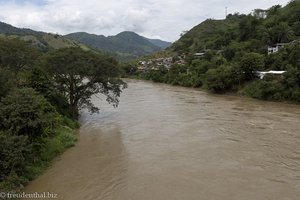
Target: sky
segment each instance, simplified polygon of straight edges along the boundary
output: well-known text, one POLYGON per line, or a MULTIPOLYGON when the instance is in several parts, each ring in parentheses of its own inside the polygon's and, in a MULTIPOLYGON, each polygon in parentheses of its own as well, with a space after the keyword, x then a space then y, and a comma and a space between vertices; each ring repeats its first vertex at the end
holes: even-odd
POLYGON ((172 42, 177 40, 183 31, 189 30, 203 21, 208 18, 217 19, 221 19, 225 18, 225 7, 228 7, 228 14, 237 12, 247 14, 257 8, 266 9, 274 5, 286 5, 290 0, 262 0, 258 1, 254 0, 0 0, 0 21, 22 28, 30 28, 35 30, 61 34, 65 34, 75 32, 86 32, 101 35, 114 35, 124 31, 133 31, 146 37, 160 39, 172 42))

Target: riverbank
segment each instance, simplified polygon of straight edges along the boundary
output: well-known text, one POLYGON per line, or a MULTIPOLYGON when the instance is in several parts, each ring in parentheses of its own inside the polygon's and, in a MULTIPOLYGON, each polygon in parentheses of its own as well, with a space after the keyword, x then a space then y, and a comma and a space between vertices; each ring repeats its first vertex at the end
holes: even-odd
MULTIPOLYGON (((47 170, 51 165, 54 160, 68 149, 74 146, 77 140, 79 124, 77 121, 74 121, 66 117, 61 116, 58 121, 59 121, 59 125, 53 130, 51 130, 52 134, 43 138, 39 143, 32 144, 31 153, 24 149, 20 153, 29 155, 30 154, 36 154, 34 158, 30 161, 24 160, 24 171, 18 173, 18 174, 14 171, 11 172, 10 175, 5 178, 4 181, 0 182, 0 190, 5 192, 10 191, 21 191, 25 185, 39 176, 47 170), (37 147, 38 149, 38 154, 34 152, 37 147), (34 145, 39 145, 35 148, 34 145)), ((0 148, 5 148, 5 145, 9 145, 9 143, 15 141, 9 141, 0 148)), ((11 152, 13 154, 17 152, 11 152)), ((0 139, 5 139, 4 137, 0 139)))
MULTIPOLYGON (((147 81, 151 81, 155 83, 162 83, 175 86, 179 86, 189 88, 193 88, 213 94, 224 95, 237 96, 244 97, 261 100, 266 101, 274 102, 278 102, 292 104, 300 104, 300 100, 291 100, 284 98, 285 94, 281 94, 280 87, 278 82, 277 86, 280 88, 274 87, 277 85, 269 84, 267 81, 261 80, 256 80, 237 86, 233 89, 228 91, 218 92, 211 90, 205 85, 200 85, 202 86, 197 85, 185 84, 186 82, 181 83, 179 82, 171 83, 162 79, 152 78, 151 76, 147 76, 140 74, 138 75, 125 75, 124 78, 140 80, 147 81)), ((294 99, 297 99, 296 95, 294 99)))

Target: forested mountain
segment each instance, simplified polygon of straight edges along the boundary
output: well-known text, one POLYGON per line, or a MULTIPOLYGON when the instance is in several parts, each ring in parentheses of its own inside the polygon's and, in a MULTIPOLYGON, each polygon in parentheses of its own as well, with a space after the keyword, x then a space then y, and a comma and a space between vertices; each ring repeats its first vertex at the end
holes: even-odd
POLYGON ((66 37, 77 41, 92 47, 93 48, 107 52, 114 53, 122 57, 132 58, 136 58, 140 56, 149 54, 160 50, 170 46, 170 43, 155 39, 149 39, 141 36, 133 32, 126 31, 120 33, 115 36, 110 36, 106 37, 102 35, 91 34, 83 32, 73 33, 66 35, 66 37))
POLYGON ((150 42, 156 46, 160 47, 161 49, 165 49, 172 45, 172 43, 170 42, 163 41, 159 39, 154 39, 144 38, 146 39, 150 42))
MULTIPOLYGON (((219 93, 230 92, 235 92, 256 98, 281 101, 290 100, 300 102, 300 0, 292 0, 286 6, 276 5, 266 10, 256 9, 251 13, 247 15, 238 13, 230 14, 223 20, 208 19, 196 26, 186 33, 168 49, 165 53, 173 57, 172 67, 169 62, 166 68, 159 66, 153 66, 139 74, 146 79, 178 85, 193 87, 201 87, 210 91, 219 93), (270 72, 268 76, 259 76, 259 74, 264 73, 271 70, 281 72, 270 72)), ((137 68, 131 68, 127 66, 131 73, 138 72, 137 68)), ((139 66, 140 69, 145 66, 139 66)))

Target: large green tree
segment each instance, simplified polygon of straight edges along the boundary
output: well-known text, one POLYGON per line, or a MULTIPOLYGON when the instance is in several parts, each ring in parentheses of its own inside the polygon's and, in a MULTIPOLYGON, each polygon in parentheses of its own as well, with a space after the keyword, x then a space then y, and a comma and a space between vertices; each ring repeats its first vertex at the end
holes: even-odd
POLYGON ((122 91, 127 85, 119 78, 121 73, 117 61, 110 57, 94 53, 90 51, 84 51, 79 48, 64 48, 51 53, 45 58, 45 68, 53 78, 53 80, 56 84, 58 90, 68 98, 73 117, 76 118, 78 115, 79 108, 87 108, 92 112, 98 112, 99 108, 92 103, 91 96, 95 94, 100 93, 106 96, 106 101, 115 107, 118 106, 119 101, 118 99, 122 91))

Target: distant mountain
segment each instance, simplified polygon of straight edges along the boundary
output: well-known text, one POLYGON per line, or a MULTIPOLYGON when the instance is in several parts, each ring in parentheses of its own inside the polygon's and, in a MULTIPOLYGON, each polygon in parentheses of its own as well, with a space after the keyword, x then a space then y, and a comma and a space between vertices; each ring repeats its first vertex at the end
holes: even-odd
POLYGON ((70 39, 80 42, 98 50, 101 50, 107 52, 114 53, 118 55, 124 59, 134 58, 152 53, 163 49, 171 45, 171 43, 155 39, 149 39, 141 36, 133 32, 126 31, 120 33, 115 36, 110 36, 106 37, 102 35, 98 35, 82 32, 72 33, 65 36, 70 39))
POLYGON ((143 37, 133 32, 126 31, 120 33, 115 36, 110 36, 106 37, 102 35, 98 35, 82 32, 72 33, 65 36, 37 31, 25 28, 18 28, 8 24, 0 22, 0 37, 13 38, 17 37, 25 41, 31 42, 35 46, 36 46, 44 51, 48 51, 52 49, 57 49, 67 47, 80 47, 84 49, 93 49, 97 51, 102 51, 107 52, 116 56, 119 60, 126 61, 164 49, 172 44, 171 43, 156 39, 151 39, 143 37))
POLYGON ((52 49, 56 49, 68 47, 80 47, 87 50, 91 48, 88 47, 78 42, 64 37, 60 35, 48 33, 38 31, 30 30, 32 29, 18 28, 13 26, 2 22, 0 22, 0 39, 1 37, 10 38, 19 38, 23 40, 31 43, 35 46, 43 50, 43 51, 47 51, 52 49))
POLYGON ((12 35, 10 34, 21 35, 39 35, 44 33, 42 32, 34 31, 30 29, 22 28, 18 28, 13 26, 9 24, 3 23, 5 22, 0 22, 0 33, 4 34, 8 34, 12 35))
POLYGON ((161 49, 165 49, 172 45, 172 43, 170 42, 163 41, 158 39, 154 39, 144 38, 146 39, 150 42, 156 46, 160 47, 161 49))

